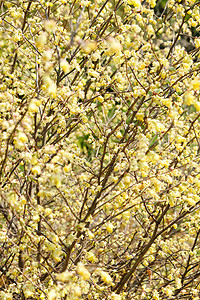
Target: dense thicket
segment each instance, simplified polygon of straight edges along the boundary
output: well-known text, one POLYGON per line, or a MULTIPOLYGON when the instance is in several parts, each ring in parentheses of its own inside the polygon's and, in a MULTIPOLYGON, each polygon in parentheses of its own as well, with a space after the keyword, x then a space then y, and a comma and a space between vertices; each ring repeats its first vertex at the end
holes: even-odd
POLYGON ((0 203, 0 299, 11 299, 110 299, 114 300, 143 299, 199 299, 200 275, 199 226, 200 212, 200 123, 199 78, 200 66, 199 57, 200 41, 198 34, 200 23, 199 2, 192 0, 163 2, 132 0, 98 0, 94 1, 84 0, 28 0, 1 1, 0 40, 0 203))

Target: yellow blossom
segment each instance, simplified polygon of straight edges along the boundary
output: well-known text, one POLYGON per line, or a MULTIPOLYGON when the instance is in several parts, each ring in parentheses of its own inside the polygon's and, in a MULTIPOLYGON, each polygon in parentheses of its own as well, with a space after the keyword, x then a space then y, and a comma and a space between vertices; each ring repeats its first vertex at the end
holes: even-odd
POLYGON ((36 41, 36 45, 39 49, 43 49, 45 44, 46 44, 47 40, 47 36, 46 32, 42 32, 37 38, 36 41))
POLYGON ((113 224, 112 223, 108 223, 106 227, 106 230, 110 233, 112 233, 114 228, 113 224))
POLYGON ((62 176, 59 174, 53 174, 51 177, 51 183, 57 187, 58 188, 60 188, 62 184, 62 176))
POLYGON ((45 20, 44 23, 45 30, 48 32, 55 32, 56 28, 56 22, 53 20, 45 20))
POLYGON ((112 53, 116 53, 117 55, 121 54, 122 48, 122 46, 118 40, 112 37, 110 37, 107 39, 109 46, 109 48, 112 53))
POLYGON ((64 59, 62 59, 60 63, 60 65, 64 73, 68 73, 70 69, 70 66, 68 62, 64 59))
POLYGON ((57 280, 64 282, 65 282, 71 279, 73 275, 71 272, 67 271, 60 273, 56 275, 57 280))
POLYGON ((48 294, 48 300, 56 300, 57 298, 57 294, 55 290, 56 289, 52 289, 48 294))
POLYGON ((111 295, 111 299, 114 300, 121 300, 122 299, 120 295, 113 293, 111 295))
POLYGON ((105 271, 101 271, 100 274, 102 280, 107 284, 111 284, 112 283, 112 279, 110 275, 106 272, 105 271))
POLYGON ((197 112, 199 112, 200 110, 200 101, 195 101, 194 104, 194 106, 197 112))
POLYGON ((141 4, 140 0, 127 0, 127 2, 129 5, 133 5, 135 7, 139 9, 141 5, 141 4))
POLYGON ((72 168, 71 164, 67 164, 69 165, 65 165, 63 169, 65 173, 66 172, 67 173, 71 171, 72 169, 72 168))
POLYGON ((195 91, 199 91, 200 85, 200 78, 198 77, 196 77, 191 83, 191 89, 195 91))
POLYGON ((38 109, 41 103, 42 102, 37 99, 32 99, 28 107, 28 111, 32 113, 34 112, 38 112, 38 109))
POLYGON ((41 169, 39 165, 35 165, 35 166, 31 168, 32 173, 35 175, 39 175, 41 173, 41 169))
POLYGON ((21 132, 19 132, 17 138, 23 143, 27 142, 28 140, 28 139, 25 133, 21 132))
POLYGON ((194 104, 195 100, 195 98, 193 94, 194 93, 187 91, 189 92, 186 92, 184 96, 185 100, 185 104, 190 105, 194 104))
POLYGON ((82 41, 80 42, 82 50, 87 54, 89 54, 93 51, 97 49, 97 45, 96 41, 86 40, 87 41, 82 41))
POLYGON ((195 41, 195 47, 198 48, 200 47, 200 38, 196 38, 195 41))
POLYGON ((57 88, 55 83, 53 82, 51 82, 51 85, 47 88, 47 92, 50 96, 55 97, 57 92, 57 88))
POLYGON ((87 259, 93 263, 97 261, 97 259, 93 252, 89 251, 91 252, 87 252, 87 259))
POLYGON ((47 216, 51 215, 52 211, 53 210, 49 208, 45 208, 44 212, 45 216, 47 216))
POLYGON ((90 277, 90 273, 87 269, 82 262, 79 262, 77 265, 77 273, 82 276, 82 277, 84 280, 88 280, 90 277))

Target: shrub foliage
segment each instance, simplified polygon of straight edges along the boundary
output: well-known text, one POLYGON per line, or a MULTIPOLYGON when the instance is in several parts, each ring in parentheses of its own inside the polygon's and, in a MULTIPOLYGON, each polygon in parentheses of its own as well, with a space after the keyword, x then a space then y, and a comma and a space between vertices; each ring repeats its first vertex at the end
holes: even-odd
POLYGON ((198 30, 200 26, 199 2, 192 0, 179 1, 131 0, 49 0, 1 1, 0 22, 0 183, 0 225, 1 229, 0 244, 0 299, 66 299, 70 300, 83 299, 199 299, 200 275, 199 261, 200 175, 199 157, 200 147, 200 103, 199 99, 200 73, 198 30))

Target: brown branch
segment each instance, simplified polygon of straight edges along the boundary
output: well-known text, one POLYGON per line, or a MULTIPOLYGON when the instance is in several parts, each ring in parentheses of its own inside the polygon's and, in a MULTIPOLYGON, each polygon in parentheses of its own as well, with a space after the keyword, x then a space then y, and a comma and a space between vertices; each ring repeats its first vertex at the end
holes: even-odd
POLYGON ((144 256, 148 251, 156 239, 158 235, 157 234, 158 229, 159 225, 163 218, 169 208, 169 205, 167 205, 158 219, 155 225, 154 231, 151 238, 148 243, 143 249, 136 260, 134 264, 131 268, 129 272, 128 272, 124 275, 122 277, 118 284, 113 288, 113 291, 117 291, 116 292, 118 295, 122 290, 127 281, 128 281, 137 268, 138 266, 141 262, 144 256))

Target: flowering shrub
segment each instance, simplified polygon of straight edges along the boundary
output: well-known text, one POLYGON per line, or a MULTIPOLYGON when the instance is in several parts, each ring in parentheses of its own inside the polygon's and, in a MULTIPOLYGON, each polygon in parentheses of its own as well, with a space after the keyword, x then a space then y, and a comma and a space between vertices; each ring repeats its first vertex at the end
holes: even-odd
POLYGON ((0 80, 0 224, 1 229, 0 244, 0 299, 108 299, 112 300, 133 299, 199 299, 200 277, 199 267, 200 169, 199 163, 200 141, 200 102, 199 98, 200 82, 200 65, 198 29, 200 25, 199 2, 192 0, 163 2, 132 0, 57 0, 53 1, 39 0, 1 1, 0 80))

